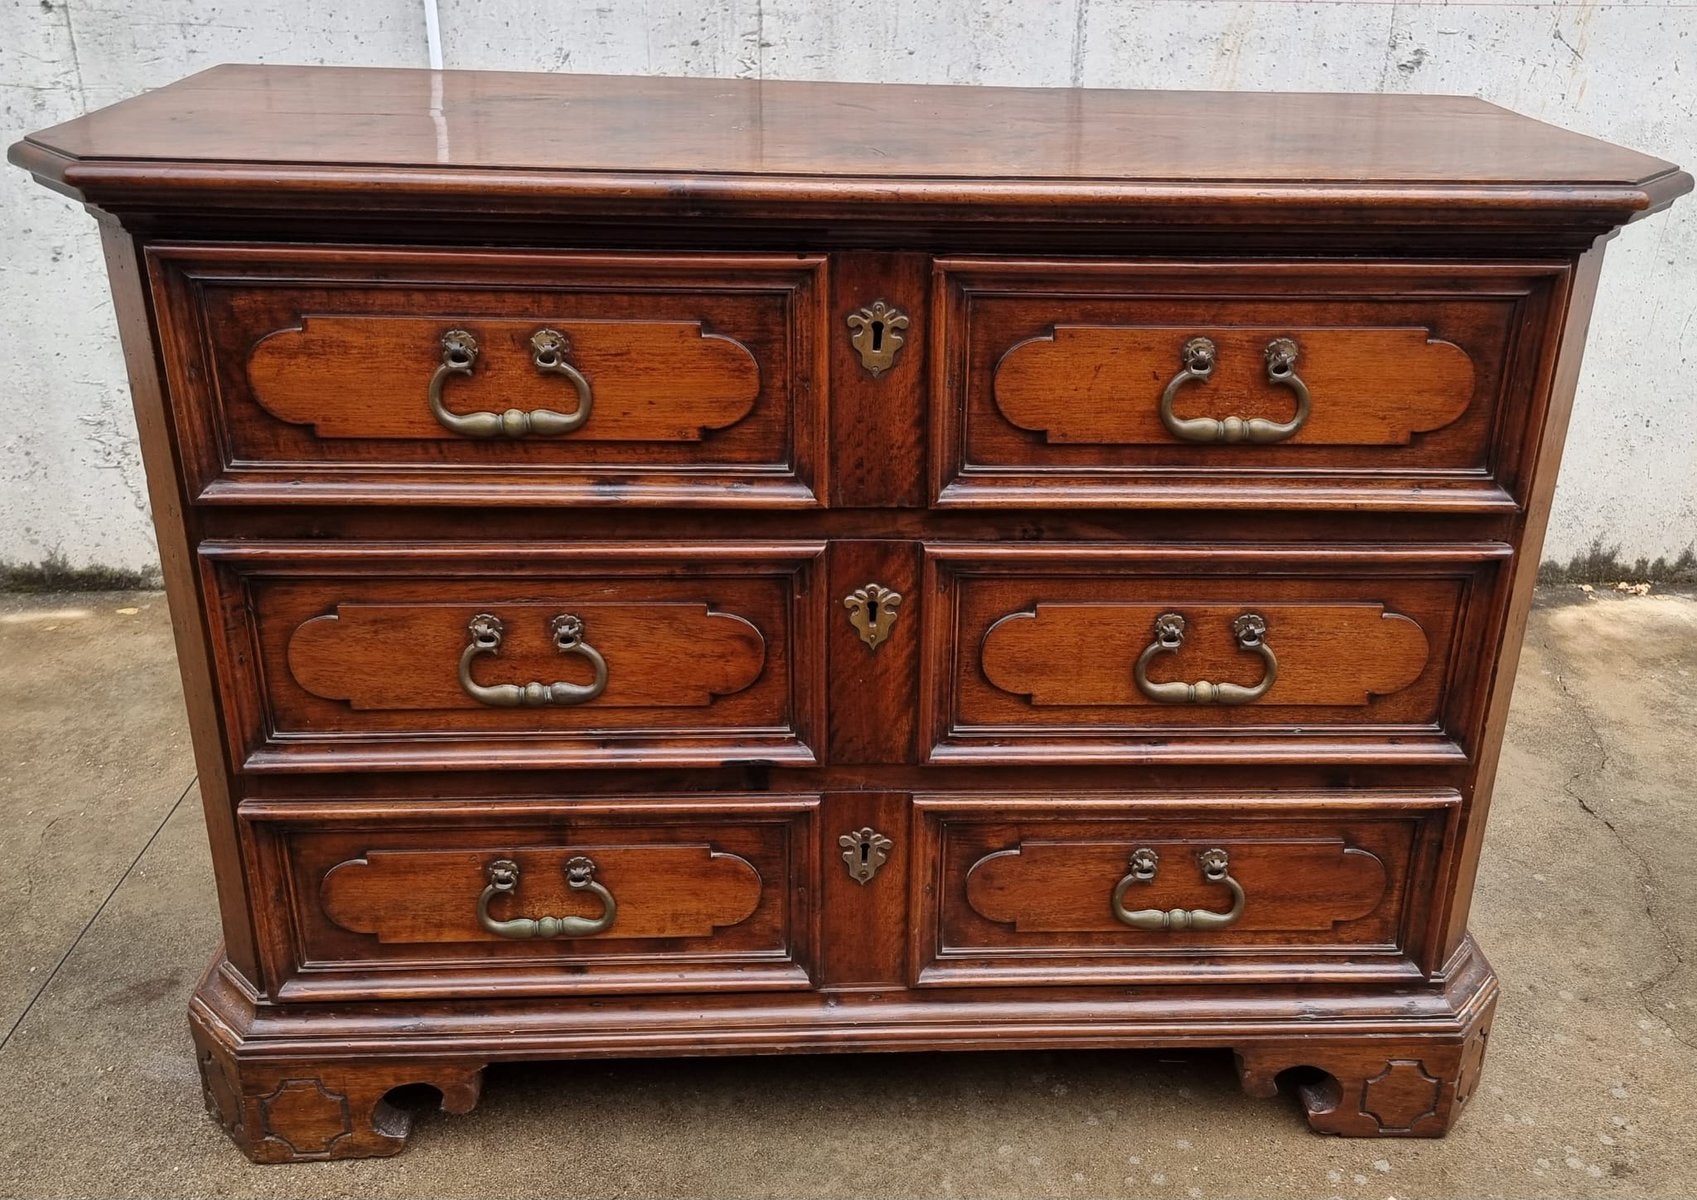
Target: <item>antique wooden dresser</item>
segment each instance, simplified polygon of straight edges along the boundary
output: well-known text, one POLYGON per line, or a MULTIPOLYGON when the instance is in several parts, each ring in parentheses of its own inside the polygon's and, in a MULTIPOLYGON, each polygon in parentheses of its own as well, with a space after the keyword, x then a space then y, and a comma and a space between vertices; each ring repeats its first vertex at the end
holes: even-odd
POLYGON ((1354 1135, 1441 1135, 1475 1089, 1498 987, 1466 924, 1493 774, 1604 240, 1692 187, 1675 166, 1464 99, 901 87, 227 66, 35 135, 10 158, 93 211, 103 228, 186 685, 226 941, 189 1010, 208 1106, 249 1156, 271 1162, 395 1153, 410 1118, 386 1093, 428 1083, 452 1112, 474 1104, 485 1064, 525 1059, 873 1050, 1173 1046, 1230 1049, 1253 1093, 1292 1083, 1317 1130, 1354 1135))

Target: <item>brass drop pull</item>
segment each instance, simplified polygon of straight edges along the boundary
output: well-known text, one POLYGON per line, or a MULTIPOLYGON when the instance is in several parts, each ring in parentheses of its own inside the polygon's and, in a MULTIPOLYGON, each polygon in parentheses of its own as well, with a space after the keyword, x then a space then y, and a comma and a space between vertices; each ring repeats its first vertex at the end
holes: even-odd
POLYGON ((505 920, 494 920, 487 911, 495 896, 515 893, 519 881, 519 868, 512 859, 500 859, 490 863, 486 869, 487 883, 478 900, 477 911, 480 924, 485 930, 503 937, 520 940, 565 937, 580 937, 603 933, 612 926, 617 914, 617 904, 609 890, 594 879, 596 865, 590 858, 579 856, 569 860, 565 867, 568 886, 574 890, 587 890, 600 899, 604 911, 597 917, 566 916, 518 917, 505 920))
POLYGON ((477 614, 468 625, 469 640, 460 659, 458 673, 460 685, 467 695, 483 704, 495 707, 538 707, 550 705, 564 706, 581 704, 594 699, 602 693, 608 681, 608 667, 602 655, 583 640, 584 624, 578 616, 566 612, 555 617, 551 625, 555 647, 560 653, 580 656, 589 661, 594 671, 594 680, 587 685, 568 682, 482 685, 472 679, 471 668, 477 657, 497 654, 504 638, 504 623, 492 614, 477 614))
POLYGON ((543 409, 528 411, 511 408, 501 413, 486 411, 459 414, 449 411, 442 400, 446 381, 454 375, 470 376, 480 351, 476 338, 469 331, 453 329, 443 334, 441 361, 429 384, 428 399, 431 412, 442 426, 462 436, 480 439, 556 436, 575 432, 589 420, 594 407, 589 381, 564 358, 570 350, 569 340, 555 329, 538 329, 530 338, 534 366, 539 373, 561 375, 573 386, 577 396, 577 408, 569 414, 543 409))
POLYGON ((1210 378, 1216 366, 1216 345, 1210 338, 1198 336, 1186 342, 1181 351, 1182 370, 1169 382, 1161 397, 1160 414, 1163 425, 1174 437, 1191 442, 1270 444, 1288 439, 1302 428, 1309 416, 1311 399, 1308 389, 1294 369, 1300 348, 1292 338, 1273 339, 1264 350, 1268 383, 1289 388, 1297 398, 1296 411, 1289 421, 1281 423, 1258 417, 1229 416, 1222 419, 1204 417, 1180 418, 1173 413, 1174 401, 1181 387, 1191 381, 1204 382, 1210 378))
POLYGON ((1228 682, 1152 682, 1147 675, 1148 667, 1157 656, 1178 651, 1182 646, 1186 629, 1185 617, 1176 613, 1163 613, 1155 622, 1156 638, 1140 655, 1134 669, 1134 677, 1139 690, 1150 699, 1159 703, 1240 705, 1249 703, 1265 695, 1276 681, 1278 665, 1273 650, 1265 641, 1268 628, 1264 617, 1256 613, 1245 613, 1234 620, 1232 628, 1240 650, 1256 653, 1266 665, 1260 682, 1250 687, 1228 682))
POLYGON ((1204 880, 1209 883, 1222 884, 1230 890, 1234 902, 1228 912, 1220 912, 1202 909, 1149 909, 1127 910, 1124 905, 1125 894, 1133 885, 1150 883, 1155 879, 1160 859, 1155 850, 1145 847, 1134 851, 1130 861, 1130 871, 1116 884, 1110 904, 1115 918, 1130 927, 1147 930, 1215 930, 1233 925, 1242 915, 1245 905, 1245 894, 1240 884, 1229 875, 1229 857, 1224 849, 1215 848, 1203 851, 1198 858, 1204 880))

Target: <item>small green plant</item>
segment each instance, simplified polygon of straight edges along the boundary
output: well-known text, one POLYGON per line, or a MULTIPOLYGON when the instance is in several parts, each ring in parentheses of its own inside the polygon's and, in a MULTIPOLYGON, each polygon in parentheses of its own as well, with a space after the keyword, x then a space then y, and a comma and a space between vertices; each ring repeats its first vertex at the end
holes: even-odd
POLYGON ((1546 560, 1540 567, 1538 579, 1540 584, 1581 583, 1595 584, 1622 581, 1638 581, 1671 584, 1697 584, 1697 543, 1690 544, 1673 559, 1663 556, 1651 560, 1642 556, 1629 563, 1620 558, 1620 545, 1605 547, 1601 538, 1596 538, 1587 549, 1563 564, 1555 560, 1546 560))
POLYGON ((0 562, 0 592, 34 593, 153 590, 160 586, 160 577, 156 569, 135 570, 102 566, 72 567, 60 552, 53 552, 37 563, 0 562))

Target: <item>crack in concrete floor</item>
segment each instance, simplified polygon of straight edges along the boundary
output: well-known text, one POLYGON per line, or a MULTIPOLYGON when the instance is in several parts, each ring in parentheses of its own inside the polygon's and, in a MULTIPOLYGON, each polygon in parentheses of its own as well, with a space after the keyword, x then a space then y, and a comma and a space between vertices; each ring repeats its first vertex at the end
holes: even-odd
MULTIPOLYGON (((1697 1040, 1667 1019, 1666 1013, 1653 1006, 1657 993, 1683 970, 1687 960, 1670 922, 1658 909, 1654 870, 1646 854, 1621 829, 1604 809, 1611 764, 1615 760, 1609 744, 1609 735, 1584 697, 1587 685, 1595 691, 1599 686, 1618 703, 1622 700, 1612 685, 1623 681, 1620 672, 1602 681, 1592 680, 1576 689, 1570 681, 1569 672, 1555 671, 1553 677, 1559 693, 1583 728, 1585 744, 1595 749, 1595 760, 1575 766, 1564 784, 1564 791, 1583 812, 1600 823, 1633 861, 1642 898, 1642 910, 1661 941, 1666 956, 1661 967, 1638 983, 1639 1004, 1650 1019, 1667 1027, 1682 1044, 1697 1050, 1697 1040)), ((1608 598, 1580 602, 1588 608, 1600 602, 1605 608, 1596 611, 1617 622, 1623 613, 1656 615, 1657 609, 1653 604, 1609 610, 1623 601, 1608 598)), ((1545 655, 1558 659, 1563 652, 1554 635, 1547 631, 1538 642, 1545 655)), ((1646 637, 1645 642, 1664 645, 1664 637, 1646 637)), ((1697 625, 1690 630, 1692 639, 1697 641, 1697 625)), ((1697 711, 1697 700, 1686 711, 1697 711)))

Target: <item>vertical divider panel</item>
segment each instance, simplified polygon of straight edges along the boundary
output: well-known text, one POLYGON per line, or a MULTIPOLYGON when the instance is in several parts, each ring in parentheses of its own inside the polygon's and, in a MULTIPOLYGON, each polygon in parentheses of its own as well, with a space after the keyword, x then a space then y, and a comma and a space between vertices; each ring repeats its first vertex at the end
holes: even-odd
POLYGON ((925 503, 925 415, 928 384, 927 351, 930 340, 929 257, 914 253, 845 252, 831 259, 831 301, 826 334, 829 387, 830 468, 829 503, 833 508, 881 508, 922 507, 925 503), (850 319, 874 309, 880 301, 888 308, 876 311, 885 324, 877 336, 900 338, 886 366, 867 366, 855 344, 850 319))
POLYGON ((924 599, 920 594, 917 544, 905 541, 843 540, 830 542, 828 550, 829 593, 825 596, 828 664, 828 743, 826 760, 833 765, 914 763, 917 754, 918 684, 924 599), (864 636, 860 621, 878 631, 864 636), (868 645, 868 636, 879 640, 876 646, 868 645))
POLYGON ((832 792, 825 796, 820 830, 822 867, 819 985, 825 989, 872 990, 885 987, 900 988, 906 984, 910 929, 908 885, 913 849, 910 827, 910 797, 906 792, 832 792), (844 857, 846 848, 839 841, 846 835, 852 839, 866 828, 890 840, 885 860, 865 884, 855 880, 844 857))

